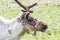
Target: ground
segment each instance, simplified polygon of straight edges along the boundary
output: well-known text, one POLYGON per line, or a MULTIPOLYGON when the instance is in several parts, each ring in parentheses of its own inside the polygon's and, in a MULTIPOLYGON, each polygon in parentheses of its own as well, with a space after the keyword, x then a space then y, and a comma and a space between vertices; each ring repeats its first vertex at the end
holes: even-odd
MULTIPOLYGON (((48 0, 50 1, 46 0, 29 0, 31 1, 27 0, 20 0, 22 4, 23 3, 25 5, 29 5, 28 3, 30 3, 30 6, 32 4, 35 2, 37 2, 39 4, 31 9, 32 10, 35 12, 31 14, 37 19, 41 20, 42 21, 48 25, 48 29, 43 33, 41 32, 37 32, 37 34, 35 38, 33 35, 29 34, 26 33, 21 40, 56 40, 60 40, 60 2, 59 4, 60 0, 48 0), (37 36, 37 39, 36 38, 37 36)), ((15 17, 20 13, 21 13, 21 9, 23 9, 13 0, 0 0, 0 15, 5 17, 6 19, 10 19, 10 20, 15 17)))

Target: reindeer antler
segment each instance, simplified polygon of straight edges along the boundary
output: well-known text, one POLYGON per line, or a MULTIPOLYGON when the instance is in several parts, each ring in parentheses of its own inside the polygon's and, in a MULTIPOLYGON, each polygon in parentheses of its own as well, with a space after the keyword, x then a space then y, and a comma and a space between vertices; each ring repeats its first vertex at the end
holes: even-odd
POLYGON ((36 5, 37 5, 37 3, 33 3, 35 4, 31 5, 28 7, 29 9, 36 5))
POLYGON ((27 8, 17 0, 15 0, 19 5, 25 9, 27 8))
POLYGON ((26 10, 27 9, 29 9, 38 4, 36 3, 34 3, 34 4, 27 7, 22 4, 20 4, 22 3, 17 0, 15 0, 18 4, 26 10))

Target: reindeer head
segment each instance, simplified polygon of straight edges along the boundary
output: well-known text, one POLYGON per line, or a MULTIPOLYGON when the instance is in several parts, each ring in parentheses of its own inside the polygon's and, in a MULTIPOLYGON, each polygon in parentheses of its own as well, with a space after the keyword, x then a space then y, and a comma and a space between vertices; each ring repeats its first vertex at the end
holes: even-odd
MULTIPOLYGON (((25 6, 21 4, 18 0, 14 0, 24 9, 22 11, 23 13, 21 17, 21 20, 24 20, 25 25, 30 28, 34 29, 36 24, 37 24, 37 22, 38 20, 31 16, 29 16, 31 12, 32 13, 34 12, 29 9, 36 5, 38 4, 36 3, 35 3, 29 6, 25 6)), ((40 31, 45 31, 43 30, 47 29, 47 27, 44 23, 38 22, 39 23, 36 28, 36 32, 37 30, 40 31)))

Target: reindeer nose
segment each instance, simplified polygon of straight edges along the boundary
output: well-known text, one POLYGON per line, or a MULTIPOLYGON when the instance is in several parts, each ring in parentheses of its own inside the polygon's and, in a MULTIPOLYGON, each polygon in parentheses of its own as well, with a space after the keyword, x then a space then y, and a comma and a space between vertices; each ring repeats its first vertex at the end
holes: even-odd
POLYGON ((45 25, 42 27, 42 32, 45 32, 48 27, 49 26, 45 25))

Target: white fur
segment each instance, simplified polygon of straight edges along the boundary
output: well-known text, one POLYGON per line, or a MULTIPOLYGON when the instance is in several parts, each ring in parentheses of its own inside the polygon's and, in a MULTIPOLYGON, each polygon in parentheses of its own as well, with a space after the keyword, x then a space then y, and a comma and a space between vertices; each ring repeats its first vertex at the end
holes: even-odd
POLYGON ((17 18, 20 17, 21 15, 18 16, 19 16, 11 20, 8 20, 1 16, 0 16, 0 40, 19 40, 19 37, 21 38, 23 35, 20 35, 20 34, 23 31, 23 27, 24 27, 21 22, 18 22, 17 18), (9 29, 11 31, 11 34, 8 32, 9 29), (20 36, 19 35, 20 35, 20 36), (18 37, 19 36, 19 37, 18 37))

